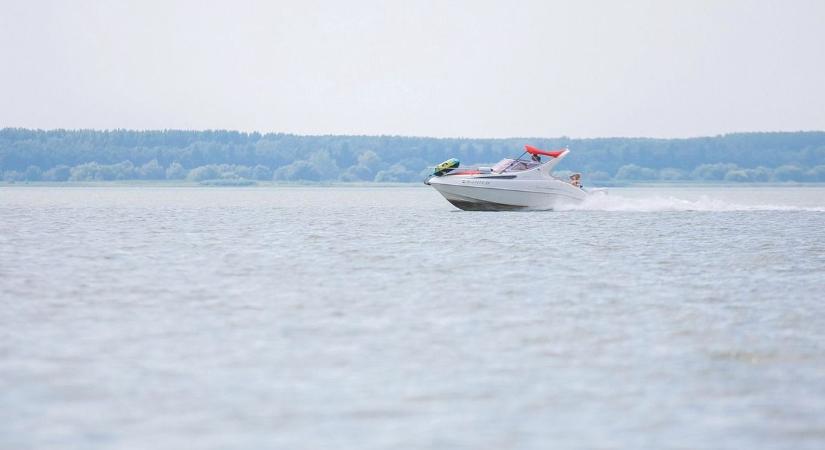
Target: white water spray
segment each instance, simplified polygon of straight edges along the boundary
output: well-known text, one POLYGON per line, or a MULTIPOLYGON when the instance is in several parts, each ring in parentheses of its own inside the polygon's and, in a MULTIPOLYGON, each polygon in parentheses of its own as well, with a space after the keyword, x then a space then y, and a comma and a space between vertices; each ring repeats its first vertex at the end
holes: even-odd
POLYGON ((737 211, 800 211, 825 212, 825 207, 817 207, 773 204, 751 204, 735 203, 704 195, 694 199, 684 199, 669 195, 632 196, 625 196, 611 192, 609 195, 594 194, 578 205, 565 205, 555 209, 559 211, 572 211, 576 210, 595 211, 661 212, 674 211, 693 211, 714 212, 737 211))

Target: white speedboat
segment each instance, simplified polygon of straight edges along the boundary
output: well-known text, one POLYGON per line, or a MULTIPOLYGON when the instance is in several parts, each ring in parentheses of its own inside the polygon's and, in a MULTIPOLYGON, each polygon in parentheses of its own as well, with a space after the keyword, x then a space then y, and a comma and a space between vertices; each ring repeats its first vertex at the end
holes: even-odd
POLYGON ((592 193, 567 181, 552 176, 552 171, 570 151, 565 149, 554 151, 544 151, 528 145, 522 155, 515 159, 505 159, 491 167, 458 168, 458 160, 452 159, 437 166, 435 172, 424 182, 434 188, 455 206, 463 210, 480 210, 491 211, 529 209, 551 210, 562 204, 580 203, 592 193), (534 156, 529 161, 520 158, 528 153, 534 156))

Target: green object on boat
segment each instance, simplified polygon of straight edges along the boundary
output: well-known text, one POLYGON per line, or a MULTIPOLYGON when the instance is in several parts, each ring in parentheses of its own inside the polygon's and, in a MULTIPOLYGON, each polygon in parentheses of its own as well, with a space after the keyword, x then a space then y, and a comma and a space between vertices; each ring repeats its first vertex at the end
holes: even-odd
POLYGON ((446 173, 456 168, 460 165, 460 161, 456 158, 451 158, 437 165, 434 170, 433 175, 438 176, 444 175, 446 173))

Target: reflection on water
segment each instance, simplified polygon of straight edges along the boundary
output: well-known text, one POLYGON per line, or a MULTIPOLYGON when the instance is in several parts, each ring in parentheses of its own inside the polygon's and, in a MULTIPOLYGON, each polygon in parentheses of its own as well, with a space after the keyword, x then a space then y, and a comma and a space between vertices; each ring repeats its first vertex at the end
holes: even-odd
POLYGON ((825 279, 825 188, 612 189, 608 200, 570 211, 523 213, 460 213, 428 188, 11 188, 0 189, 0 448, 428 448, 667 447, 760 448, 821 448, 825 439, 825 311, 821 300, 825 279))

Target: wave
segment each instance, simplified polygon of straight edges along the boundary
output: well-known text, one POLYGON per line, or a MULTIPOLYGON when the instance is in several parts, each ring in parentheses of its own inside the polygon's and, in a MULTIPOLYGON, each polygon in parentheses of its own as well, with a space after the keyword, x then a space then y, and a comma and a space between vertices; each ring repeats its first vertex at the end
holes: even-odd
POLYGON ((555 209, 559 211, 615 211, 648 212, 689 211, 705 211, 714 212, 737 211, 794 211, 825 212, 825 207, 811 207, 788 205, 762 204, 744 204, 732 203, 704 195, 692 200, 678 198, 670 196, 628 197, 612 194, 606 195, 596 194, 589 197, 582 203, 574 205, 565 205, 555 209))

